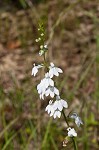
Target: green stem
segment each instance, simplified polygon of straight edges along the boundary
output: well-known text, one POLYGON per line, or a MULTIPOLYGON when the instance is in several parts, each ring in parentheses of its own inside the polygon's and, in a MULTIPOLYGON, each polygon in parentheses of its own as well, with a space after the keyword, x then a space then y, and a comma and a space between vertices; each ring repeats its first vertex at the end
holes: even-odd
POLYGON ((43 56, 44 56, 44 62, 46 65, 46 61, 45 52, 43 56))
POLYGON ((49 69, 47 63, 45 54, 45 52, 43 56, 44 62, 43 61, 45 68, 45 72, 48 71, 49 71, 49 69))
POLYGON ((64 112, 64 110, 62 110, 63 115, 66 123, 69 128, 69 124, 66 116, 64 112))
POLYGON ((78 150, 76 141, 74 137, 71 137, 73 143, 74 149, 74 150, 78 150))
MULTIPOLYGON (((74 137, 71 137, 73 144, 74 150, 78 150, 77 145, 77 144, 74 137)), ((68 127, 70 127, 66 116, 64 112, 64 110, 62 110, 63 115, 66 123, 68 127)))

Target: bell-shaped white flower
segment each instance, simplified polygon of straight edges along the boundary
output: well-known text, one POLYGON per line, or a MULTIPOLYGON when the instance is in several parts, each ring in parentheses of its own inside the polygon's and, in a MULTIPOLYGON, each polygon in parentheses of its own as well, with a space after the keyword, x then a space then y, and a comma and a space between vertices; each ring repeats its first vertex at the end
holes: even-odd
POLYGON ((77 126, 80 127, 81 123, 83 126, 83 123, 81 119, 78 115, 77 113, 73 113, 70 117, 70 118, 74 119, 77 126))
POLYGON ((49 103, 46 108, 45 111, 47 111, 51 118, 52 115, 55 120, 56 117, 60 118, 61 114, 62 113, 58 110, 55 110, 54 108, 54 104, 52 100, 50 100, 49 103))
POLYGON ((45 111, 47 111, 51 118, 52 115, 55 120, 56 117, 60 118, 61 114, 61 112, 60 111, 55 109, 54 104, 52 100, 50 100, 49 103, 46 108, 45 111))
POLYGON ((33 64, 34 66, 32 69, 32 75, 36 76, 35 75, 37 74, 38 70, 38 69, 44 67, 41 65, 37 65, 36 67, 35 63, 33 64))
POLYGON ((68 105, 66 101, 62 99, 61 99, 59 95, 56 96, 56 102, 55 100, 54 106, 55 108, 60 110, 61 112, 64 106, 65 109, 66 108, 68 108, 68 105))
POLYGON ((47 110, 48 114, 50 114, 51 117, 54 113, 53 102, 54 101, 50 100, 48 105, 47 106, 45 110, 46 112, 47 110))
POLYGON ((43 81, 43 85, 44 83, 47 89, 48 86, 54 86, 54 82, 50 77, 48 71, 45 75, 45 77, 43 81))
POLYGON ((37 86, 38 93, 40 94, 44 92, 45 92, 46 88, 46 85, 44 83, 44 79, 41 80, 41 81, 37 86))
POLYGON ((45 94, 45 96, 49 96, 49 94, 51 98, 52 97, 53 98, 55 94, 58 95, 59 95, 59 91, 56 87, 52 86, 50 86, 46 89, 45 94))
POLYGON ((49 68, 49 75, 51 79, 55 74, 55 76, 59 76, 59 73, 63 73, 62 69, 61 69, 57 67, 55 67, 55 66, 51 61, 49 68))
POLYGON ((68 136, 71 137, 76 137, 77 135, 77 134, 74 128, 70 128, 70 126, 67 130, 68 132, 68 136))
POLYGON ((49 77, 49 73, 46 73, 45 76, 45 78, 41 80, 41 81, 37 86, 38 93, 40 94, 40 99, 44 99, 44 94, 46 96, 51 95, 51 97, 55 97, 52 95, 56 94, 57 90, 58 89, 54 88, 54 81, 49 77), (53 87, 54 89, 54 93, 51 89, 49 92, 49 88, 47 87, 53 87))

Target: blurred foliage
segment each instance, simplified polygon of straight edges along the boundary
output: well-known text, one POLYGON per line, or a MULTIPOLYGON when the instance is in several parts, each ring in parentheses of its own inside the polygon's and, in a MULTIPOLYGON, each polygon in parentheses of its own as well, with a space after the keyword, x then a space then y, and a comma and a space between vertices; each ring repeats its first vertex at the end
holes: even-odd
POLYGON ((24 8, 29 8, 28 3, 29 2, 33 4, 34 5, 35 4, 44 3, 49 0, 2 0, 4 1, 0 1, 0 4, 1 6, 5 6, 9 5, 7 6, 11 5, 19 9, 24 8))

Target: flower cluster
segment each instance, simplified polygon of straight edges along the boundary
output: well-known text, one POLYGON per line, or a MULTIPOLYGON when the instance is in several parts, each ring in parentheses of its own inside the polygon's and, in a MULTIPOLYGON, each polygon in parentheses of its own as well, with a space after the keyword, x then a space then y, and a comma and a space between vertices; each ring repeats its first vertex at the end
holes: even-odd
MULTIPOLYGON (((47 53, 48 47, 44 42, 45 36, 44 31, 42 26, 39 27, 41 28, 37 29, 40 31, 40 35, 38 39, 35 40, 40 43, 40 48, 39 55, 44 57, 44 62, 42 64, 36 65, 34 63, 34 67, 32 69, 32 74, 34 77, 38 73, 39 69, 44 67, 46 71, 43 80, 42 78, 40 82, 37 86, 37 89, 40 99, 44 100, 47 96, 51 97, 51 99, 45 109, 45 111, 49 114, 50 118, 52 115, 55 120, 55 118, 59 118, 61 117, 61 113, 62 111, 64 115, 63 109, 68 107, 67 101, 61 98, 60 95, 59 91, 56 86, 55 88, 55 83, 53 78, 56 76, 57 77, 61 74, 59 73, 63 73, 62 69, 58 67, 55 66, 53 62, 49 63, 46 60, 45 55, 46 51, 47 53)), ((73 114, 69 116, 69 118, 74 119, 75 122, 78 127, 83 123, 80 117, 75 113, 73 113, 73 114)), ((68 123, 68 130, 67 128, 68 133, 68 137, 76 137, 77 135, 75 129, 70 127, 68 123)))
POLYGON ((60 98, 60 96, 56 96, 56 100, 54 103, 51 99, 49 102, 49 103, 46 108, 45 111, 47 111, 49 115, 54 117, 54 120, 57 116, 59 119, 61 115, 61 111, 64 109, 62 108, 68 108, 68 105, 66 101, 60 98))
MULTIPOLYGON (((66 101, 60 98, 59 90, 55 87, 55 84, 53 79, 51 79, 55 76, 59 76, 59 73, 63 73, 62 69, 61 69, 57 67, 51 62, 48 68, 48 72, 45 73, 45 77, 43 79, 42 78, 40 82, 37 86, 37 90, 41 100, 42 99, 44 100, 45 97, 50 96, 52 98, 56 97, 55 98, 54 102, 53 100, 48 101, 50 102, 49 103, 46 108, 45 111, 47 111, 49 115, 54 117, 54 118, 58 117, 59 119, 61 115, 61 110, 62 112, 63 108, 68 108, 68 105, 66 101)), ((38 69, 43 67, 43 65, 37 65, 37 67, 34 63, 34 66, 32 70, 32 75, 36 76, 35 75, 37 74, 38 70, 38 69)))
POLYGON ((38 39, 35 40, 36 42, 40 44, 40 48, 39 53, 40 56, 44 55, 47 51, 48 49, 47 44, 44 43, 45 38, 45 34, 44 31, 45 33, 43 26, 43 24, 38 25, 40 26, 38 29, 38 30, 40 33, 38 39))

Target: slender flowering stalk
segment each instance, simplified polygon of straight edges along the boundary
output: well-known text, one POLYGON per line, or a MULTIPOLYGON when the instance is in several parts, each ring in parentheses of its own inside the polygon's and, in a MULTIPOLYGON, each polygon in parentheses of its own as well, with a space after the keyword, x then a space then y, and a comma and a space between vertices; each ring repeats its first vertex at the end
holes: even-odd
MULTIPOLYGON (((43 78, 37 86, 37 90, 40 98, 41 100, 45 100, 46 97, 50 97, 52 99, 50 99, 48 104, 45 109, 49 116, 55 118, 53 119, 60 118, 62 113, 67 125, 67 135, 65 139, 64 146, 67 145, 69 139, 70 138, 71 138, 73 143, 74 149, 75 150, 77 150, 77 145, 75 139, 76 136, 77 138, 77 133, 74 128, 70 127, 69 123, 68 118, 65 114, 64 109, 66 109, 68 108, 68 104, 67 101, 61 98, 60 93, 58 89, 55 85, 54 77, 58 77, 63 72, 61 68, 55 66, 53 62, 48 63, 45 56, 47 51, 48 51, 48 47, 45 42, 45 32, 42 24, 40 24, 38 30, 40 34, 39 35, 38 39, 34 40, 40 45, 39 56, 43 56, 43 60, 42 64, 36 65, 34 63, 34 67, 32 69, 32 75, 35 77, 41 68, 45 68, 45 74, 43 78), (68 140, 66 140, 67 138, 68 140)), ((69 118, 74 120, 77 126, 80 127, 83 123, 80 117, 75 113, 74 113, 70 115, 69 118)))

